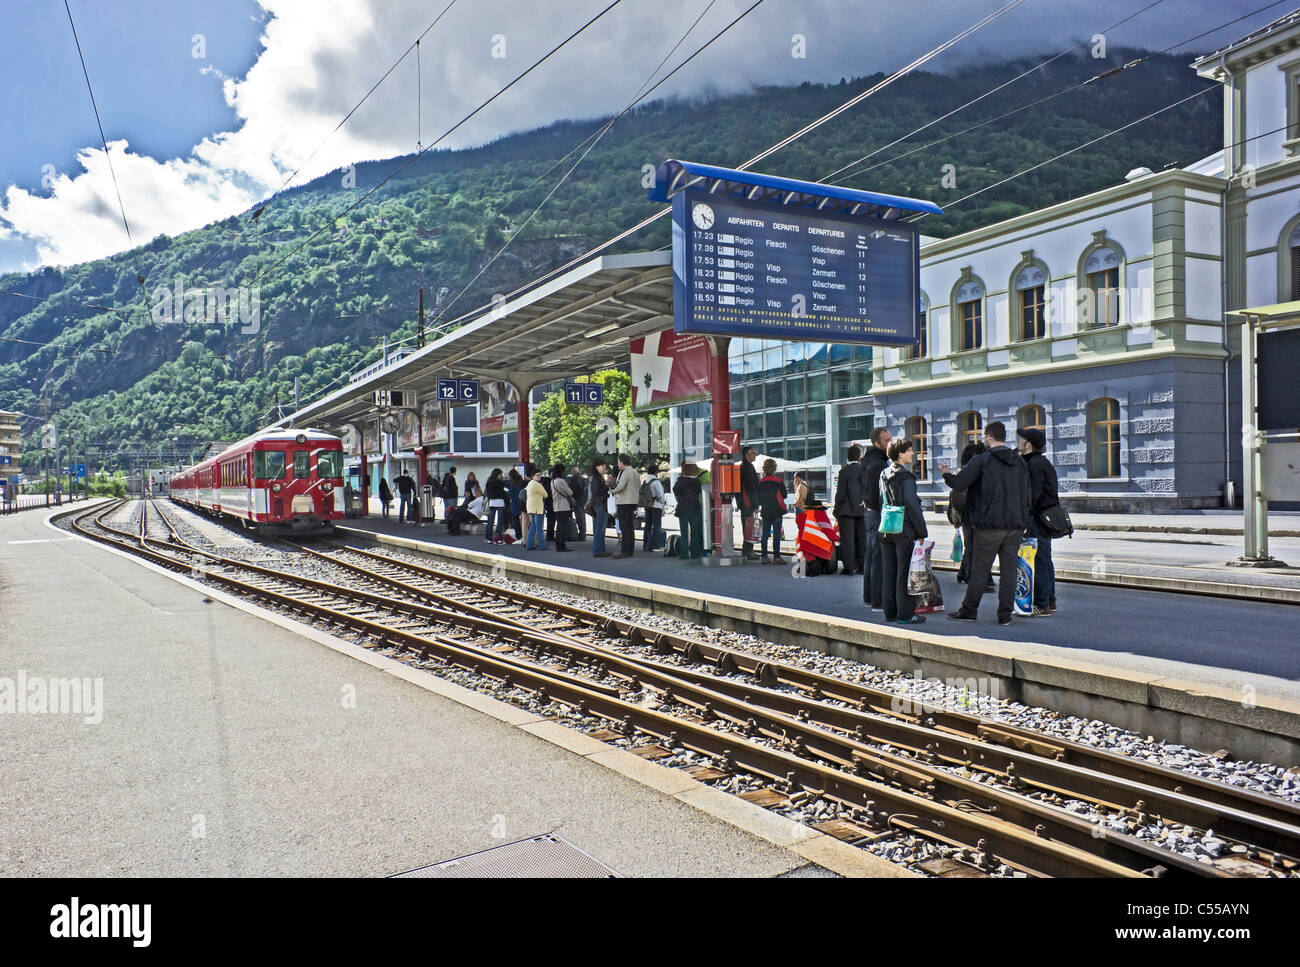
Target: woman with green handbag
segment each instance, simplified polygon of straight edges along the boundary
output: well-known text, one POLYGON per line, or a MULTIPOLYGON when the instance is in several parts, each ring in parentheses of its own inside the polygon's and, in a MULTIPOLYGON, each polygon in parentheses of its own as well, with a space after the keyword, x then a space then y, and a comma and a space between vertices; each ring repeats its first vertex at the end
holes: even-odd
POLYGON ((915 614, 915 601, 907 590, 909 569, 915 542, 929 536, 911 467, 913 459, 913 446, 910 440, 899 439, 891 442, 887 452, 890 463, 881 473, 880 482, 882 508, 880 525, 883 574, 883 608, 885 620, 902 624, 921 624, 926 618, 915 614))

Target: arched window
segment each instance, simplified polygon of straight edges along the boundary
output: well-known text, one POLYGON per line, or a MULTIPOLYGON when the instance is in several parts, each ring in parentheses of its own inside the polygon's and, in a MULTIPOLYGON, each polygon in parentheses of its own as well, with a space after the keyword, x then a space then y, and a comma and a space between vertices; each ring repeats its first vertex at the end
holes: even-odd
POLYGON ((1300 223, 1292 231, 1288 239, 1288 253, 1290 269, 1290 300, 1300 300, 1300 223))
POLYGON ((1029 264, 1017 274, 1014 284, 1019 312, 1019 340, 1040 339, 1046 337, 1046 274, 1039 265, 1029 264))
POLYGON ((919 478, 928 480, 926 420, 921 416, 917 415, 909 418, 905 425, 905 436, 912 442, 914 454, 913 465, 913 472, 919 478))
POLYGON ((956 311, 956 350, 961 351, 980 349, 983 344, 983 305, 984 289, 982 283, 974 279, 969 279, 958 288, 954 299, 956 311))
POLYGON ((972 410, 960 414, 958 418, 958 439, 959 455, 968 445, 981 443, 983 434, 983 423, 981 413, 972 410))
POLYGON ((1116 325, 1120 322, 1119 277, 1120 256, 1116 250, 1108 246, 1102 246, 1092 251, 1085 260, 1084 273, 1087 292, 1085 328, 1095 328, 1116 325))
POLYGON ((1118 477, 1120 473, 1120 426, 1118 402, 1110 397, 1093 400, 1088 406, 1089 450, 1089 476, 1095 478, 1118 477))
POLYGON ((914 360, 924 358, 928 355, 928 325, 929 305, 927 297, 922 293, 918 309, 918 329, 920 337, 919 344, 905 349, 901 357, 907 360, 914 360))
POLYGON ((1028 428, 1033 428, 1046 431, 1046 422, 1044 406, 1036 404, 1030 404, 1021 408, 1017 413, 1017 429, 1028 428))

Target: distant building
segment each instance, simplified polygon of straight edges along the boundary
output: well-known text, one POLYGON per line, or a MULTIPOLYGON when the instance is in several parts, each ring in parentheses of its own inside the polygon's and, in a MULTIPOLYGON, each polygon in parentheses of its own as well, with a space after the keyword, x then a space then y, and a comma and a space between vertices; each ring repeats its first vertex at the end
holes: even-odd
POLYGON ((0 476, 12 478, 19 474, 21 467, 22 437, 19 413, 4 411, 0 411, 0 457, 8 456, 12 459, 7 465, 0 459, 0 476))

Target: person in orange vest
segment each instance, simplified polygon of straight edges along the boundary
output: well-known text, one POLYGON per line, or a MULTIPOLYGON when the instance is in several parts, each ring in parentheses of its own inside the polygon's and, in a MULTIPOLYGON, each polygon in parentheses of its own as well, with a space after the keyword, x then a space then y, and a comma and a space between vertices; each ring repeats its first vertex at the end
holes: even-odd
POLYGON ((837 547, 839 536, 838 530, 826 510, 825 505, 815 498, 809 497, 804 510, 796 514, 796 527, 798 535, 798 548, 805 561, 805 574, 809 577, 835 572, 837 547))

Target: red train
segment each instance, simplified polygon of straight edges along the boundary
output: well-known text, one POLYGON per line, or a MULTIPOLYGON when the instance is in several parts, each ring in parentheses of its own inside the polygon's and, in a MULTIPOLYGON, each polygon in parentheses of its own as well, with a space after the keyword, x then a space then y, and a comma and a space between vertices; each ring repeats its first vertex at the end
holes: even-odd
POLYGON ((344 518, 345 503, 342 444, 340 438, 317 431, 288 429, 259 433, 235 444, 219 454, 177 474, 169 483, 172 501, 220 515, 233 517, 259 529, 310 532, 331 529, 333 521, 344 518))

